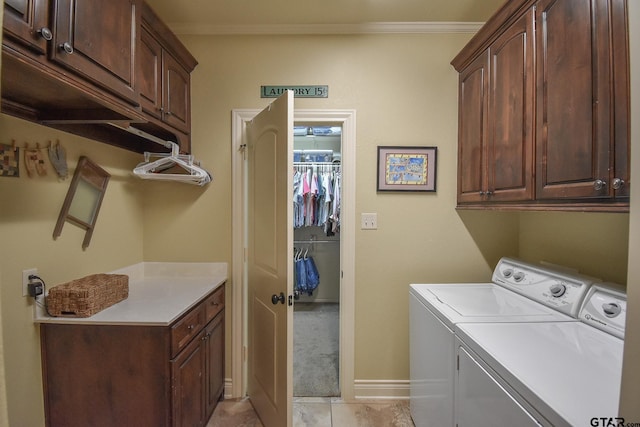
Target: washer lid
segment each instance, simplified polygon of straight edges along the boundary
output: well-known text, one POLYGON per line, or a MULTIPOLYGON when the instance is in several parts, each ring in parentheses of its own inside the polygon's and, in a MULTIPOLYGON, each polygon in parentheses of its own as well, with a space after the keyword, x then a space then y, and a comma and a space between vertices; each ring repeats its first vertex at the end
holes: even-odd
POLYGON ((485 283, 483 284, 417 284, 411 285, 411 292, 415 295, 437 316, 450 327, 460 322, 511 322, 574 321, 576 320, 559 312, 495 284, 485 283))
POLYGON ((622 370, 623 340, 580 322, 545 323, 493 323, 461 324, 457 326, 456 335, 475 352, 502 378, 554 425, 588 426, 592 417, 615 417, 617 413, 622 370))

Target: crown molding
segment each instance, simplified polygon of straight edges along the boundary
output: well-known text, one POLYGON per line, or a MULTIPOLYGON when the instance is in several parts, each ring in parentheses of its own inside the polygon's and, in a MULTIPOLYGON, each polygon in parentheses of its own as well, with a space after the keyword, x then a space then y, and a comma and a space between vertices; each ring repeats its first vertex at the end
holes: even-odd
POLYGON ((168 25, 174 33, 184 35, 337 35, 360 34, 420 34, 443 33, 476 33, 482 26, 484 22, 373 22, 358 24, 291 24, 273 25, 269 24, 259 25, 229 25, 173 23, 168 25))

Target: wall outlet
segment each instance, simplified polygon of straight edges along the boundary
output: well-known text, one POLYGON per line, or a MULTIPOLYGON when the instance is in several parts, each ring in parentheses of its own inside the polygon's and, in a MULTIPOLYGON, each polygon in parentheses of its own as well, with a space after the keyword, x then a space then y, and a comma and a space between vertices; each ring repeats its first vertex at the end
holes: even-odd
POLYGON ((372 230, 377 229, 377 213, 362 213, 361 216, 361 229, 366 230, 372 230))
POLYGON ((28 288, 29 280, 29 276, 32 275, 37 275, 38 273, 37 269, 33 268, 34 269, 23 270, 22 273, 22 295, 25 296, 29 296, 28 288))

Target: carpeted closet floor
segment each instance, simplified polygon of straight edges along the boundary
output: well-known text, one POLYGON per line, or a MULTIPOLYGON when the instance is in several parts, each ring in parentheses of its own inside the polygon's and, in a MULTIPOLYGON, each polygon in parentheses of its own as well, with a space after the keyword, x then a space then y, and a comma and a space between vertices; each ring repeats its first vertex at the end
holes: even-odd
POLYGON ((294 340, 293 369, 294 397, 333 397, 340 396, 339 383, 339 303, 304 303, 296 302, 294 308, 294 340))

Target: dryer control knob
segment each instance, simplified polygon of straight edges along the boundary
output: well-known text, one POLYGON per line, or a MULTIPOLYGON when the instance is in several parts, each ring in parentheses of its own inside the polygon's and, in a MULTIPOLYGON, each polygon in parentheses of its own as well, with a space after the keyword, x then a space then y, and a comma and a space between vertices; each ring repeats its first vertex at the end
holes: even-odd
POLYGON ((526 275, 522 272, 517 272, 515 273, 514 273, 513 277, 516 282, 519 282, 523 280, 525 276, 526 275))
POLYGON ((616 303, 606 303, 604 304, 603 304, 602 308, 606 317, 612 318, 615 317, 620 314, 621 310, 621 307, 616 303))
POLYGON ((513 274, 513 270, 509 268, 503 271, 503 276, 506 278, 508 278, 512 276, 513 274))
POLYGON ((556 284, 550 287, 550 291, 553 297, 560 297, 565 294, 566 290, 566 285, 562 284, 556 284))

